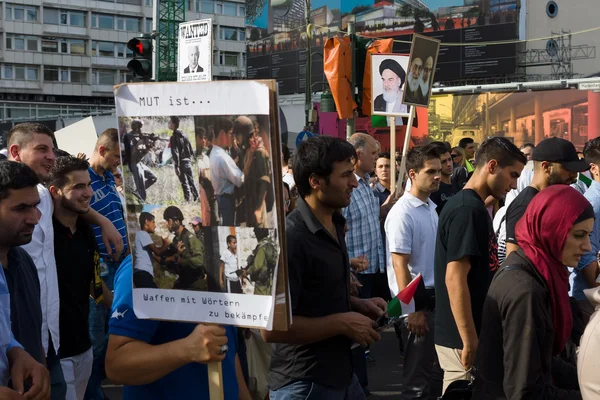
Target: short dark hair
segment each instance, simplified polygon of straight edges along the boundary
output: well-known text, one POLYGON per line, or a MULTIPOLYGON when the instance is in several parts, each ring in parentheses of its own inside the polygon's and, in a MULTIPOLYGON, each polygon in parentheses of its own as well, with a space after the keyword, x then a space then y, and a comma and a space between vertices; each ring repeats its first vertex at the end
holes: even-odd
POLYGON ((435 147, 439 152, 440 156, 446 153, 447 152, 451 152, 451 148, 446 144, 447 142, 434 141, 434 142, 429 143, 429 146, 435 147))
POLYGON ((282 144, 282 152, 283 162, 286 166, 289 162, 291 154, 289 149, 286 144, 282 144))
POLYGON ((229 244, 234 240, 236 240, 236 236, 232 235, 228 235, 226 239, 227 244, 229 244))
POLYGON ((407 173, 411 169, 418 173, 425 165, 426 161, 434 159, 440 159, 440 157, 446 150, 445 146, 441 146, 434 144, 428 144, 428 145, 416 147, 410 150, 407 155, 406 166, 407 173))
POLYGON ((32 138, 34 134, 43 134, 49 136, 52 140, 55 147, 57 147, 55 138, 54 134, 52 130, 46 126, 38 123, 23 123, 15 125, 8 133, 7 138, 7 148, 15 144, 23 148, 32 138))
POLYGON ((472 138, 466 137, 461 139, 460 140, 458 146, 464 149, 470 144, 475 142, 474 141, 472 138))
POLYGON ((311 187, 309 181, 310 177, 314 174, 324 178, 328 182, 330 176, 333 170, 333 163, 349 160, 355 161, 357 156, 355 148, 348 142, 341 139, 323 135, 312 137, 304 141, 302 141, 295 154, 293 164, 294 177, 300 196, 304 198, 311 193, 311 187))
POLYGON ((170 122, 172 122, 176 130, 177 129, 179 128, 180 121, 179 117, 175 116, 171 116, 170 118, 170 122))
POLYGON ((39 179, 34 171, 24 163, 12 161, 2 161, 0 164, 0 201, 9 197, 9 190, 18 190, 30 187, 34 187, 40 183, 39 179))
POLYGON ((592 163, 600 166, 600 136, 587 142, 584 147, 583 151, 585 162, 589 164, 592 163))
POLYGON ((529 147, 533 149, 535 148, 535 145, 534 144, 530 142, 525 142, 527 143, 522 144, 520 148, 522 150, 529 147))
POLYGON ((524 154, 510 141, 503 137, 492 137, 487 139, 482 143, 476 156, 476 169, 483 167, 491 160, 496 160, 500 168, 511 166, 518 162, 525 164, 528 162, 524 154))
POLYGON ((229 119, 225 117, 218 117, 214 125, 214 131, 213 135, 219 136, 220 131, 224 131, 226 133, 233 129, 233 122, 229 119))
POLYGON ((48 188, 52 186, 62 189, 67 182, 67 175, 72 172, 77 171, 87 171, 89 167, 89 163, 85 160, 69 155, 67 156, 57 157, 51 171, 50 176, 46 184, 48 188))
POLYGON ((108 128, 99 135, 96 145, 95 150, 97 152, 101 145, 105 148, 110 151, 116 148, 120 148, 119 141, 118 130, 115 128, 108 128))
POLYGON ((195 130, 195 136, 201 138, 207 138, 207 132, 205 128, 197 126, 195 130))
POLYGON ((140 212, 139 221, 140 226, 143 230, 143 228, 147 221, 148 222, 155 220, 155 217, 150 213, 146 212, 142 212, 141 214, 140 212))
POLYGON ((379 152, 378 158, 384 158, 389 160, 391 157, 389 152, 381 152, 380 154, 379 152))

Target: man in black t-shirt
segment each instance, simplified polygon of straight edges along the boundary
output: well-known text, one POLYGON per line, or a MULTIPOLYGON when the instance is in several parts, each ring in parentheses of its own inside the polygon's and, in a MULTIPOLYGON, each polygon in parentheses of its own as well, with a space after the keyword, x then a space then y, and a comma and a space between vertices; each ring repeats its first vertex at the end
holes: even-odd
POLYGON ((540 191, 551 185, 560 184, 570 185, 576 181, 579 172, 587 171, 591 166, 584 161, 579 159, 576 149, 572 143, 562 138, 549 138, 540 142, 533 151, 532 158, 534 162, 534 174, 531 184, 523 190, 509 205, 506 212, 506 256, 519 248, 515 235, 515 226, 524 214, 529 203, 540 191))
POLYGON ((469 379, 477 347, 481 318, 481 312, 487 291, 490 273, 498 268, 495 236, 490 218, 484 203, 488 195, 500 200, 512 189, 516 188, 518 178, 526 162, 525 158, 518 148, 505 138, 493 137, 483 143, 477 155, 476 167, 472 176, 463 189, 452 197, 446 204, 439 218, 434 262, 436 303, 435 342, 440 365, 444 371, 444 391, 453 381, 469 379))
POLYGON ((386 304, 382 298, 364 299, 350 296, 350 269, 348 252, 344 238, 345 219, 338 210, 349 205, 352 191, 358 184, 354 171, 355 149, 347 141, 327 136, 317 136, 301 143, 294 158, 293 172, 300 196, 296 208, 287 216, 286 227, 290 294, 293 322, 288 331, 262 331, 266 342, 277 343, 273 348, 270 367, 270 400, 282 400, 301 398, 361 400, 366 397, 352 368, 351 345, 355 342, 364 347, 381 338, 376 331, 375 319, 385 314, 386 304))
POLYGON ((53 225, 54 229, 54 246, 59 286, 60 305, 59 324, 61 332, 60 345, 61 365, 67 386, 67 399, 83 399, 92 369, 93 355, 88 326, 90 295, 98 303, 103 300, 106 306, 110 308, 110 292, 100 279, 100 257, 94 234, 90 226, 79 217, 90 210, 90 201, 93 195, 87 161, 69 156, 57 158, 48 183, 48 187, 54 203, 53 225))

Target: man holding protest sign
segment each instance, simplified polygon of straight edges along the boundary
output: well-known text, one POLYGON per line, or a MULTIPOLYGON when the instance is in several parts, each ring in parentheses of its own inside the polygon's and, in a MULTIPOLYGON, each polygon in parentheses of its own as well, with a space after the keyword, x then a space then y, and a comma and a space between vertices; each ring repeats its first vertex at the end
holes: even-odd
POLYGON ((288 331, 263 331, 265 340, 276 344, 273 348, 270 371, 270 400, 281 400, 311 395, 315 398, 330 399, 364 399, 365 395, 353 371, 351 348, 353 342, 365 346, 380 339, 374 319, 385 315, 386 303, 381 298, 361 299, 350 296, 350 264, 344 236, 345 220, 338 210, 349 205, 352 192, 358 185, 353 169, 357 157, 355 148, 346 141, 326 136, 317 136, 301 143, 294 159, 293 171, 300 195, 296 209, 289 214, 286 225, 290 293, 293 322, 288 331))

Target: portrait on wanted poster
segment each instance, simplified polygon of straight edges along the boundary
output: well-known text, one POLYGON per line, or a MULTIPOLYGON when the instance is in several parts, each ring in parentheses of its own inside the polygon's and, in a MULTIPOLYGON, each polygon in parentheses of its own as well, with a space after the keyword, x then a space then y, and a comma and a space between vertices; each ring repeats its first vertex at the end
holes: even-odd
POLYGON ((119 137, 122 142, 124 187, 126 192, 128 236, 132 244, 133 272, 133 302, 136 315, 140 318, 214 323, 270 329, 272 325, 282 233, 278 221, 274 172, 281 157, 279 146, 272 145, 278 128, 271 125, 269 113, 271 105, 269 88, 258 82, 235 81, 186 84, 170 83, 120 86, 116 91, 116 105, 119 124, 119 137))
POLYGON ((212 74, 211 70, 212 60, 212 19, 199 20, 184 22, 179 25, 178 58, 178 81, 182 82, 203 81, 208 81, 212 80, 212 74))

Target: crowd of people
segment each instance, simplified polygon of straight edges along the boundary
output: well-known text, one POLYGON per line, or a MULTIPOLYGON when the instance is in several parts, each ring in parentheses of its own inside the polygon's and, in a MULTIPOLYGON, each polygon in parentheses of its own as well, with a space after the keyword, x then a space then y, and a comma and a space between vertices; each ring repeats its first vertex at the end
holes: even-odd
MULTIPOLYGON (((120 147, 116 128, 101 133, 89 161, 57 150, 53 132, 41 124, 17 124, 8 134, 7 160, 0 161, 0 283, 0 399, 105 399, 100 382, 106 377, 124 387, 124 399, 209 399, 207 362, 222 361, 224 399, 362 399, 369 395, 367 368, 369 346, 381 339, 381 328, 386 326, 387 302, 421 276, 414 298, 415 311, 404 316, 395 327, 402 353, 401 399, 439 399, 469 391, 474 399, 598 399, 600 390, 595 351, 600 348, 600 293, 598 255, 600 242, 600 139, 589 140, 580 156, 571 142, 554 137, 518 148, 506 138, 492 137, 477 146, 472 139, 462 140, 457 149, 439 141, 411 149, 406 156, 406 175, 398 181, 398 191, 391 193, 392 165, 375 138, 359 132, 345 140, 320 135, 302 142, 293 156, 286 147, 282 152, 283 179, 286 213, 287 256, 292 323, 287 331, 257 331, 203 324, 138 319, 133 309, 133 286, 143 285, 149 276, 137 273, 129 251, 124 208, 114 179, 120 174, 120 147)), ((221 290, 240 293, 232 258, 237 250, 237 238, 230 234, 220 265, 221 290)), ((193 248, 202 231, 191 232, 176 223, 180 218, 175 207, 165 210, 164 218, 184 243, 180 252, 193 248)), ((147 256, 161 260, 161 250, 147 240, 157 224, 152 214, 141 213, 137 239, 152 251, 147 256)), ((257 248, 268 261, 268 238, 256 227, 257 248)), ((188 165, 180 164, 183 187, 188 165)))

